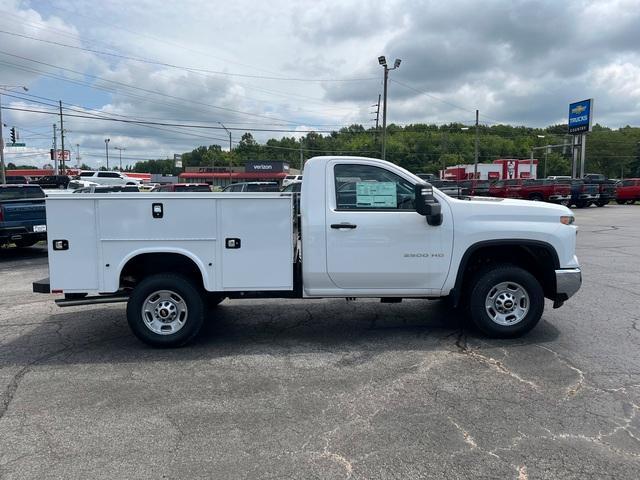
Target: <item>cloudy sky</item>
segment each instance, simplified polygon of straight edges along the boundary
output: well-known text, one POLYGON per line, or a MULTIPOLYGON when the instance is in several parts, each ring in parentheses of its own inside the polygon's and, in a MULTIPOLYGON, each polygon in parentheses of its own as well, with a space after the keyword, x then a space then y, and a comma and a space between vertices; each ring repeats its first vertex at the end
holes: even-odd
POLYGON ((402 124, 420 122, 473 124, 475 108, 480 110, 481 122, 541 126, 564 122, 570 101, 594 97, 596 122, 615 128, 626 125, 640 126, 640 0, 600 1, 496 1, 365 0, 316 1, 183 0, 175 3, 152 0, 107 0, 102 2, 75 0, 0 0, 0 85, 25 85, 30 91, 2 90, 3 123, 17 128, 27 148, 7 148, 6 161, 41 164, 52 143, 52 125, 60 120, 52 114, 59 99, 64 103, 66 146, 79 144, 82 160, 95 168, 104 164, 105 138, 110 138, 110 159, 118 158, 114 147, 123 147, 123 164, 141 159, 165 157, 205 144, 218 143, 228 149, 228 137, 218 121, 232 130, 234 143, 250 128, 260 141, 313 129, 324 132, 354 123, 372 125, 371 112, 382 89, 382 70, 377 61, 378 55, 403 59, 400 68, 390 73, 388 121, 402 124), (210 127, 205 128, 127 123, 133 120, 210 127))

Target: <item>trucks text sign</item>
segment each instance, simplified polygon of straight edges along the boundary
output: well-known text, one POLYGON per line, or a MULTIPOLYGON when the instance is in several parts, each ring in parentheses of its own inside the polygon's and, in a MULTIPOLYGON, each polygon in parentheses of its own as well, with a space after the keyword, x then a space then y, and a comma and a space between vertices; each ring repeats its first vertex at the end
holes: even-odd
POLYGON ((593 99, 589 99, 582 101, 571 103, 569 107, 568 130, 569 134, 579 134, 591 131, 593 104, 593 99))

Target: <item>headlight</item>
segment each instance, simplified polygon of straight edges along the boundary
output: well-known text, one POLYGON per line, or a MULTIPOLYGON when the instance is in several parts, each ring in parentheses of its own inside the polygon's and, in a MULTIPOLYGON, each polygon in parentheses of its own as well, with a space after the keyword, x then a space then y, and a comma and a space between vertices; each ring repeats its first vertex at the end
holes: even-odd
POLYGON ((570 225, 574 223, 575 219, 575 217, 571 215, 572 216, 561 216, 560 218, 560 222, 565 225, 570 225))

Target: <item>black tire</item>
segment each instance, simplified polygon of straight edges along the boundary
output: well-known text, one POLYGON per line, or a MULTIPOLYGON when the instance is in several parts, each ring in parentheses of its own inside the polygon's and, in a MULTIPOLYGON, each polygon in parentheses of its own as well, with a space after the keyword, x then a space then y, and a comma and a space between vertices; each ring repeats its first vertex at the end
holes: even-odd
POLYGON ((134 288, 127 305, 127 319, 131 329, 138 339, 154 347, 177 347, 185 345, 194 339, 200 330, 204 320, 205 304, 203 292, 190 279, 185 276, 167 273, 154 275, 144 279, 134 288), (143 316, 142 309, 150 296, 159 291, 168 291, 173 293, 177 299, 181 300, 180 304, 186 305, 186 313, 183 325, 174 333, 161 334, 153 331, 147 325, 143 316))
POLYGON ((566 207, 570 207, 571 205, 571 204, 570 200, 562 200, 558 203, 561 205, 566 207))
POLYGON ((535 194, 531 194, 528 199, 532 201, 544 201, 544 197, 540 194, 534 193, 535 194))
POLYGON ((30 247, 34 245, 38 242, 38 240, 30 239, 26 238, 28 239, 24 239, 16 240, 14 242, 17 248, 25 248, 30 247))
POLYGON ((587 202, 583 200, 579 200, 578 202, 577 200, 575 204, 577 208, 584 208, 588 206, 588 204, 587 202))
POLYGON ((540 319, 544 310, 544 293, 541 285, 533 275, 524 269, 508 264, 489 267, 479 272, 473 281, 469 298, 469 306, 471 319, 477 328, 486 335, 493 338, 511 338, 520 336, 526 333, 536 326, 540 319), (485 302, 492 291, 498 285, 511 282, 522 288, 529 298, 528 309, 521 320, 511 325, 502 325, 493 320, 485 306, 485 302))
POLYGON ((636 201, 635 199, 633 200, 629 200, 625 203, 629 205, 634 205, 636 201))
POLYGON ((616 200, 616 203, 619 205, 624 205, 626 202, 626 200, 616 200))
POLYGON ((609 200, 601 200, 596 203, 597 207, 604 207, 604 206, 609 204, 609 200))

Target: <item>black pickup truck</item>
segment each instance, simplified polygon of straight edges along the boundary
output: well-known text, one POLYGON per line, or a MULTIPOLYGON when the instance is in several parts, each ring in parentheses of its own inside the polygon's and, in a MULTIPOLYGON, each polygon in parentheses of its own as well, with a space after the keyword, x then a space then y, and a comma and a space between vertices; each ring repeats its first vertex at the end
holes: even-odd
POLYGON ((45 194, 39 185, 21 185, 5 184, 0 186, 0 245, 12 243, 19 247, 27 247, 33 245, 41 240, 46 240, 46 231, 45 194))
POLYGON ((591 202, 599 207, 603 207, 616 198, 616 194, 615 181, 609 180, 602 174, 586 174, 584 177, 585 184, 596 185, 599 192, 599 196, 597 201, 591 202))

